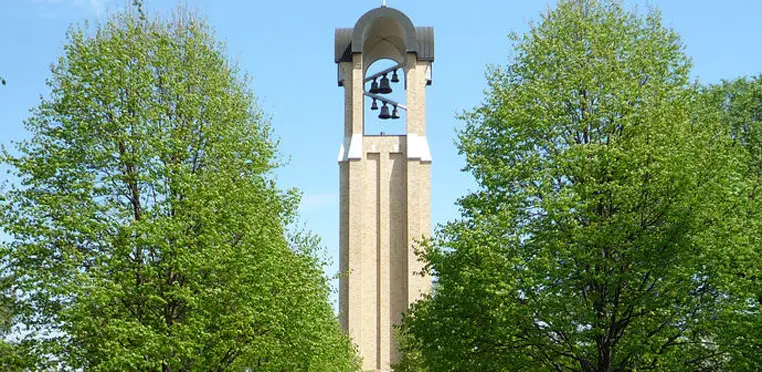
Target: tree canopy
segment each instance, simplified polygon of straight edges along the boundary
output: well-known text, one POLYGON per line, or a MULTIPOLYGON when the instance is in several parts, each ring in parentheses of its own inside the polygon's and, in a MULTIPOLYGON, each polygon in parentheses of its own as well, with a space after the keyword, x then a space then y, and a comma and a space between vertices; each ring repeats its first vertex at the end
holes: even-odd
POLYGON ((664 26, 656 9, 641 15, 624 9, 617 1, 574 0, 560 2, 524 35, 513 35, 515 54, 507 66, 488 69, 488 89, 482 104, 462 116, 466 123, 457 144, 480 188, 459 201, 462 217, 447 224, 422 248, 429 272, 438 278, 434 293, 413 306, 403 323, 403 349, 413 357, 400 365, 432 371, 530 371, 759 370, 761 356, 748 352, 745 328, 759 323, 759 307, 748 302, 758 294, 758 251, 756 223, 756 181, 746 176, 749 154, 737 141, 714 100, 689 80, 691 65, 677 34, 664 26))
POLYGON ((16 152, 3 152, 2 159, 19 181, 0 194, 0 227, 11 236, 1 249, 2 275, 12 279, 4 289, 15 297, 14 323, 36 360, 35 369, 112 371, 117 370, 239 370, 248 367, 258 371, 355 371, 357 360, 349 339, 341 332, 328 299, 329 289, 315 252, 319 244, 312 235, 292 232, 286 226, 295 219, 298 192, 278 189, 271 171, 278 166, 277 143, 272 136, 267 117, 257 106, 246 77, 227 58, 206 23, 182 10, 167 19, 147 19, 143 13, 130 10, 116 14, 97 27, 80 26, 71 28, 62 56, 52 67, 48 84, 51 90, 25 123, 32 138, 17 143, 16 152))

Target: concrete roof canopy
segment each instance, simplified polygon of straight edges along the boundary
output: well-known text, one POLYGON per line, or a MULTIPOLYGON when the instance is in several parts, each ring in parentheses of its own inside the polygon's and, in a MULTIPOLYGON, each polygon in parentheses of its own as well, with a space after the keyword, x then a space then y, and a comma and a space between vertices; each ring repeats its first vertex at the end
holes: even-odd
POLYGON ((335 63, 351 61, 351 53, 363 53, 367 58, 365 68, 377 59, 389 58, 401 63, 408 52, 416 53, 419 60, 433 61, 434 57, 433 36, 433 27, 415 27, 410 19, 403 13, 396 9, 388 7, 379 7, 371 10, 361 16, 353 28, 342 28, 336 29, 335 51, 335 63))

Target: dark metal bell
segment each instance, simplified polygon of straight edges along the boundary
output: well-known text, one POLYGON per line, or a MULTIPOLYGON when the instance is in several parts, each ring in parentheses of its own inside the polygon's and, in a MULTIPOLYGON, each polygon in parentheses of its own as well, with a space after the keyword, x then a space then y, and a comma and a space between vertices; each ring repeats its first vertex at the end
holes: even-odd
POLYGON ((391 80, 392 83, 397 83, 399 82, 399 78, 397 72, 397 70, 394 70, 393 73, 391 80))
POLYGON ((378 88, 378 93, 383 94, 388 94, 392 92, 392 88, 390 86, 390 82, 386 75, 384 75, 381 80, 380 84, 378 88))
POLYGON ((384 119, 384 120, 388 119, 392 117, 389 112, 389 107, 388 107, 385 102, 384 104, 381 108, 379 116, 378 115, 379 119, 384 119))
POLYGON ((393 119, 399 119, 400 117, 398 107, 395 105, 392 112, 391 117, 393 119))
POLYGON ((373 99, 372 104, 370 108, 372 110, 378 110, 378 106, 376 100, 377 99, 373 99))
POLYGON ((379 86, 376 80, 374 79, 371 85, 369 92, 373 94, 378 94, 379 92, 379 86))

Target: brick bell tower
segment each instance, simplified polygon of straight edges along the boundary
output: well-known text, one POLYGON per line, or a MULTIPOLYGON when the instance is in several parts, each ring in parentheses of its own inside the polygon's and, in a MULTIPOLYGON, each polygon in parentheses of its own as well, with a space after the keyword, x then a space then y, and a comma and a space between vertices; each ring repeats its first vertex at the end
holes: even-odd
POLYGON ((338 65, 338 85, 344 88, 345 115, 343 141, 338 157, 340 172, 340 267, 344 274, 340 280, 340 323, 357 345, 363 360, 363 371, 388 371, 399 358, 394 325, 398 324, 410 304, 431 288, 431 279, 417 274, 423 266, 412 250, 416 240, 430 233, 430 168, 432 160, 426 135, 425 104, 425 88, 432 83, 432 63, 434 59, 433 27, 415 27, 409 18, 398 10, 383 6, 364 13, 352 28, 338 28, 335 33, 335 61, 338 65), (371 110, 377 110, 381 104, 379 119, 390 120, 400 119, 400 110, 404 110, 405 132, 399 135, 366 135, 365 107, 372 101, 371 110), (371 74, 368 67, 381 59, 393 61, 393 66, 371 74), (394 89, 404 89, 405 103, 394 101, 387 94, 394 89), (404 84, 400 84, 399 76, 404 77, 404 84))

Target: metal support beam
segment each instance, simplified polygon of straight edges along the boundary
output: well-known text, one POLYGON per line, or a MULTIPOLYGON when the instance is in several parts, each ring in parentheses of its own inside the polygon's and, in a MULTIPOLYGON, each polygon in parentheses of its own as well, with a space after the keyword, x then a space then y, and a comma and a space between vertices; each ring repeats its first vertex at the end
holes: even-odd
POLYGON ((374 94, 368 92, 364 92, 364 95, 386 103, 396 107, 401 108, 407 111, 407 107, 397 102, 387 98, 374 94))
POLYGON ((383 75, 398 69, 402 68, 403 64, 400 63, 395 66, 391 67, 388 68, 369 76, 364 79, 364 83, 375 79, 383 75))

